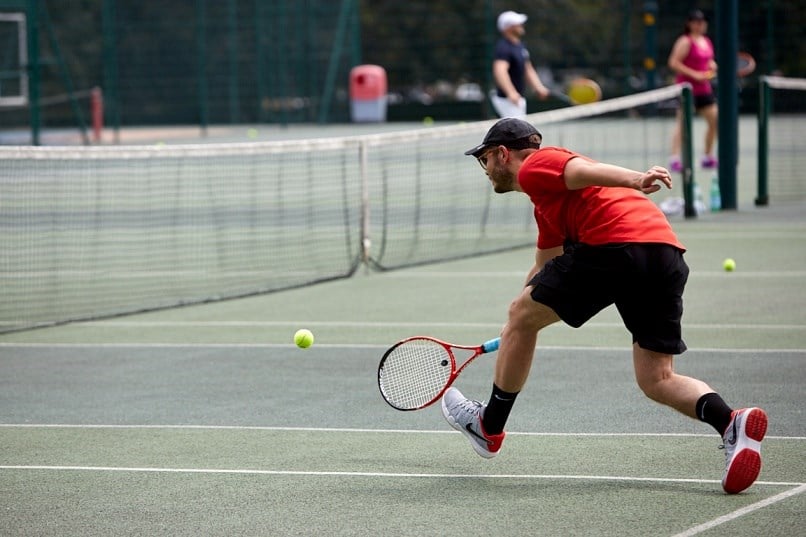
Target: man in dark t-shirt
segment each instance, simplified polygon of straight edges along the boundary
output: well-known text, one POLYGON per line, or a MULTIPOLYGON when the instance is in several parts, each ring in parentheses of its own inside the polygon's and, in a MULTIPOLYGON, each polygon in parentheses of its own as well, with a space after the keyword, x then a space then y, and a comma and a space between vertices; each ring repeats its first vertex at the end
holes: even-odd
POLYGON ((531 62, 529 52, 520 39, 525 33, 524 24, 527 19, 526 15, 510 11, 505 11, 499 15, 497 23, 498 29, 501 33, 501 37, 496 44, 493 65, 493 75, 496 86, 495 92, 491 93, 491 101, 496 111, 500 117, 516 117, 521 118, 526 115, 526 101, 524 95, 528 84, 542 100, 549 96, 549 90, 544 86, 531 62))

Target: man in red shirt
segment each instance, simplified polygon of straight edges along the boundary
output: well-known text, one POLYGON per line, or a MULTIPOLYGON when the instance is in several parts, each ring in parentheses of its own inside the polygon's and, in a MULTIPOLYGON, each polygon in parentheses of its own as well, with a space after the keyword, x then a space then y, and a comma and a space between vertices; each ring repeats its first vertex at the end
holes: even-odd
POLYGON ((675 373, 672 358, 687 349, 681 337, 682 296, 689 272, 683 257, 684 249, 663 213, 646 195, 673 184, 668 170, 657 165, 644 172, 598 162, 563 148, 551 147, 541 148, 542 136, 531 124, 518 118, 501 119, 489 130, 482 143, 465 153, 478 159, 497 193, 516 191, 530 196, 538 230, 535 264, 528 274, 524 291, 510 304, 508 320, 502 331, 491 396, 487 405, 465 398, 455 387, 448 390, 442 400, 443 413, 448 422, 470 440, 473 449, 485 459, 497 455, 505 436, 504 427, 515 400, 529 374, 539 331, 559 320, 578 328, 600 311, 614 303, 632 337, 634 369, 638 385, 649 398, 711 425, 722 435, 726 452, 726 467, 722 482, 725 492, 738 493, 752 485, 761 470, 760 443, 766 433, 767 417, 761 408, 732 409, 705 382, 675 373))

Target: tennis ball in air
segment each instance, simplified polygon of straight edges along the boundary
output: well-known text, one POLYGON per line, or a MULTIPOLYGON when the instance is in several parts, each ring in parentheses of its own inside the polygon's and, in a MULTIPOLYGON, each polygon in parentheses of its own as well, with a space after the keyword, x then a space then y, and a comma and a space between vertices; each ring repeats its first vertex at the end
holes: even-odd
POLYGON ((313 345, 314 341, 314 336, 310 330, 306 329, 299 329, 294 335, 294 343, 300 348, 307 348, 313 345))
POLYGON ((723 261, 723 269, 728 272, 731 272, 735 270, 736 266, 735 260, 731 258, 728 258, 723 261))
POLYGON ((423 124, 428 126, 433 125, 434 121, 434 119, 430 116, 425 116, 423 119, 423 124))

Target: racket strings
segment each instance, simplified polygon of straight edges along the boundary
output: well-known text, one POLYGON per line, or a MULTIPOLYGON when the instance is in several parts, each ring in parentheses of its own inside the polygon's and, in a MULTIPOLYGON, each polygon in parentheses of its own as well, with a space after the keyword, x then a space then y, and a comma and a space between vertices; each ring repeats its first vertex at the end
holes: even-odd
POLYGON ((379 371, 379 385, 386 400, 395 407, 403 409, 414 409, 422 407, 438 396, 450 379, 453 368, 453 362, 447 349, 435 342, 423 340, 406 342, 392 349, 386 357, 379 371))

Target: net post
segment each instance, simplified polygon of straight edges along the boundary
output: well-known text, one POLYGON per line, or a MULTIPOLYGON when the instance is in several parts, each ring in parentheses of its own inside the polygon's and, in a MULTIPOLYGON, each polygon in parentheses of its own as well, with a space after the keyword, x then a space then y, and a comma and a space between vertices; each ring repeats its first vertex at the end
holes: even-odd
POLYGON ((695 182, 693 160, 692 137, 693 95, 691 84, 685 83, 682 88, 681 119, 681 156, 683 171, 684 209, 684 214, 686 218, 692 218, 696 216, 694 185, 695 182))
POLYGON ((771 109, 771 90, 769 82, 766 76, 761 76, 759 82, 758 136, 757 159, 757 196, 755 200, 755 206, 767 206, 769 201, 768 196, 768 171, 769 137, 769 117, 771 109))

